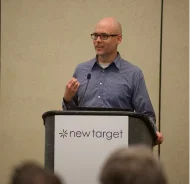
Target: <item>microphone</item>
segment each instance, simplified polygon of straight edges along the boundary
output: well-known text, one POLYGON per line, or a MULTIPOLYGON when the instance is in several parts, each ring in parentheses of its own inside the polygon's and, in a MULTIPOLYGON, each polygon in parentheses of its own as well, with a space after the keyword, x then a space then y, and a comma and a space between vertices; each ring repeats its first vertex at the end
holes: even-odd
POLYGON ((82 103, 87 89, 89 82, 89 81, 91 78, 91 74, 89 72, 87 75, 87 83, 86 87, 84 91, 84 93, 80 100, 79 101, 79 106, 78 104, 79 108, 82 103))
POLYGON ((87 78, 89 81, 91 79, 91 75, 92 74, 88 73, 87 78))

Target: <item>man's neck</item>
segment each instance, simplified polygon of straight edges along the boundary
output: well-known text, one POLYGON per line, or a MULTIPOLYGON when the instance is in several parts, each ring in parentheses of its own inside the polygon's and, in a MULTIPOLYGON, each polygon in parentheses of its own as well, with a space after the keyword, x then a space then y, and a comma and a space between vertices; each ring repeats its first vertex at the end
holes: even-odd
POLYGON ((103 63, 112 63, 115 59, 117 56, 117 52, 113 53, 112 55, 108 55, 100 56, 100 54, 97 58, 98 62, 103 63))

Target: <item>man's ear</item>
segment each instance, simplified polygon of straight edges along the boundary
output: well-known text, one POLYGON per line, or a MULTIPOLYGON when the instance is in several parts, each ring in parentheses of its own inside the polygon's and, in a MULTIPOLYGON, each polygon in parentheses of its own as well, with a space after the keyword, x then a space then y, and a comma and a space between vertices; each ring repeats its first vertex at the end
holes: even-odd
POLYGON ((120 44, 122 41, 122 35, 119 35, 117 38, 117 44, 120 44))

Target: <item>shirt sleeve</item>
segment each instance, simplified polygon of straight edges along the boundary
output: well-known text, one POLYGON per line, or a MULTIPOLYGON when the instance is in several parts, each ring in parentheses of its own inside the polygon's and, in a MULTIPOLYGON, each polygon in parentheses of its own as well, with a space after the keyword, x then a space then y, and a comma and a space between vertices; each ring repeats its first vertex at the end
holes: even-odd
POLYGON ((134 85, 132 97, 132 103, 136 112, 139 113, 146 115, 147 115, 155 131, 157 131, 156 122, 156 118, 154 110, 150 99, 149 96, 146 86, 144 76, 141 70, 139 68, 139 72, 136 75, 134 79, 134 81, 133 85, 134 85))
POLYGON ((69 102, 65 102, 63 98, 62 105, 62 109, 65 110, 70 109, 78 107, 77 106, 74 100, 72 100, 69 102))

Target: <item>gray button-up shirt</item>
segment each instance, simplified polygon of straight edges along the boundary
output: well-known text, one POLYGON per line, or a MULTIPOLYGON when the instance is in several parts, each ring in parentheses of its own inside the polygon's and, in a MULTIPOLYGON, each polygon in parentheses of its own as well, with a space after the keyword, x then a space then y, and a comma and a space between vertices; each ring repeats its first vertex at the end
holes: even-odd
POLYGON ((123 60, 118 52, 117 58, 106 68, 104 70, 97 61, 97 57, 89 61, 79 64, 76 68, 73 76, 80 82, 80 86, 76 95, 71 102, 67 103, 62 102, 62 107, 68 109, 73 108, 79 105, 83 107, 97 107, 114 108, 118 108, 129 109, 138 113, 144 114, 148 116, 153 125, 155 130, 157 130, 155 123, 156 120, 154 111, 149 97, 145 83, 144 77, 142 71, 136 66, 127 61, 123 60), (88 81, 87 75, 91 73, 91 77, 88 81), (85 94, 84 93, 86 86, 87 88, 85 94), (80 99, 84 96, 82 101, 80 99), (89 83, 87 87, 87 82, 89 83))

